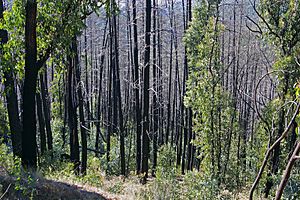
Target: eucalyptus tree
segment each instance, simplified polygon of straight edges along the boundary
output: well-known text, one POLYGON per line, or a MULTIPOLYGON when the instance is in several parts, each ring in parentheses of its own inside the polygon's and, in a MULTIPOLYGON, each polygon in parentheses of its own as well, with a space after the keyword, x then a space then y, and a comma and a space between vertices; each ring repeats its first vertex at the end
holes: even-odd
MULTIPOLYGON (((261 23, 260 25, 256 24, 256 25, 264 39, 276 46, 276 61, 272 68, 277 72, 277 76, 279 84, 277 88, 278 97, 269 103, 272 105, 276 105, 277 109, 276 128, 274 129, 276 132, 272 131, 270 135, 270 141, 269 146, 271 146, 273 141, 276 144, 272 150, 271 164, 269 166, 269 171, 265 187, 265 197, 269 196, 271 189, 274 185, 274 181, 271 175, 276 175, 280 167, 280 158, 283 149, 280 140, 277 144, 276 142, 282 135, 285 131, 286 127, 286 118, 287 110, 285 104, 289 101, 294 100, 295 96, 293 86, 296 83, 300 73, 297 63, 297 59, 299 51, 299 44, 300 40, 299 27, 300 14, 299 3, 296 1, 290 0, 292 1, 283 1, 277 2, 261 1, 258 8, 254 3, 252 6, 261 23)), ((254 190, 258 184, 270 155, 268 152, 272 149, 267 148, 265 158, 250 191, 250 199, 252 199, 254 190)), ((294 136, 289 137, 295 139, 289 140, 289 146, 293 146, 296 141, 294 136)), ((293 126, 292 135, 296 135, 294 130, 298 127, 296 122, 294 122, 293 126)))
MULTIPOLYGON (((19 116, 19 109, 17 93, 16 89, 14 72, 12 63, 4 59, 5 54, 7 55, 6 49, 5 45, 7 44, 8 40, 8 34, 7 27, 3 27, 5 28, 0 30, 0 39, 1 45, 0 49, 1 65, 1 72, 3 72, 5 91, 7 102, 7 108, 9 121, 9 125, 11 134, 13 150, 14 155, 20 157, 21 157, 21 135, 22 125, 19 116)), ((2 0, 0 2, 0 19, 4 19, 3 13, 5 9, 4 6, 4 1, 2 0)))
MULTIPOLYGON (((23 93, 22 94, 23 106, 22 104, 23 118, 22 143, 22 162, 24 167, 34 169, 37 167, 36 140, 36 128, 35 105, 35 97, 38 75, 39 72, 42 67, 46 67, 46 63, 49 58, 59 52, 66 44, 70 44, 74 35, 77 35, 84 26, 82 20, 88 16, 93 11, 101 6, 106 2, 98 1, 43 1, 29 0, 25 2, 17 0, 13 2, 13 7, 18 8, 9 10, 9 14, 6 15, 5 23, 8 22, 8 26, 18 27, 18 33, 22 33, 22 27, 25 27, 25 45, 23 46, 25 50, 25 55, 23 59, 25 60, 23 93), (9 20, 9 18, 15 18, 19 20, 9 20)), ((18 35, 8 42, 16 43, 16 40, 22 44, 22 35, 18 35)))
POLYGON ((142 170, 141 172, 145 174, 144 177, 144 181, 145 181, 148 175, 148 171, 149 165, 148 167, 149 153, 149 145, 150 141, 149 136, 150 131, 149 126, 149 107, 150 99, 149 95, 150 83, 150 48, 151 42, 150 44, 151 32, 151 10, 152 6, 151 4, 151 0, 146 0, 146 6, 145 10, 146 14, 145 19, 145 42, 144 63, 144 75, 143 79, 144 83, 143 92, 143 120, 142 149, 142 170))
POLYGON ((142 119, 141 115, 140 96, 140 92, 139 65, 139 56, 138 43, 137 14, 137 7, 136 0, 132 0, 132 4, 133 24, 133 49, 134 77, 134 81, 135 105, 136 135, 136 169, 137 173, 140 173, 142 168, 141 165, 141 124, 142 119))

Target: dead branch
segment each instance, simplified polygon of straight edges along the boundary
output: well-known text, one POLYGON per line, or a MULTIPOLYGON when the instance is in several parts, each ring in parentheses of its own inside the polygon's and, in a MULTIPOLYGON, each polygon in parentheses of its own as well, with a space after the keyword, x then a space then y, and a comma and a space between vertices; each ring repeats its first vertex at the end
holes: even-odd
POLYGON ((246 26, 251 32, 258 33, 261 35, 263 34, 261 27, 259 26, 257 22, 256 22, 248 16, 245 17, 254 24, 258 29, 259 30, 255 30, 248 26, 247 22, 246 25, 246 26))
POLYGON ((6 194, 9 190, 11 186, 11 183, 10 183, 5 191, 0 198, 0 200, 3 199, 6 194))
POLYGON ((300 147, 300 143, 298 140, 296 148, 294 149, 293 154, 290 159, 287 165, 285 170, 280 184, 277 190, 275 200, 280 200, 281 197, 283 193, 285 187, 290 176, 291 171, 293 166, 295 162, 295 161, 300 157, 296 155, 299 153, 300 147))
POLYGON ((269 157, 273 149, 287 136, 288 132, 292 126, 299 112, 300 107, 300 103, 297 103, 297 107, 292 118, 289 123, 285 130, 278 139, 274 142, 272 146, 268 148, 265 154, 265 156, 259 171, 253 184, 250 190, 249 195, 249 200, 251 200, 253 199, 253 195, 254 191, 258 184, 267 163, 269 157))
POLYGON ((254 102, 255 110, 258 116, 262 121, 263 122, 265 123, 267 127, 267 132, 268 130, 269 134, 271 133, 271 129, 269 123, 264 119, 259 111, 258 107, 257 106, 257 91, 260 84, 263 79, 267 76, 268 76, 273 73, 278 72, 284 72, 281 70, 276 70, 269 72, 265 74, 261 77, 256 85, 254 92, 254 102))

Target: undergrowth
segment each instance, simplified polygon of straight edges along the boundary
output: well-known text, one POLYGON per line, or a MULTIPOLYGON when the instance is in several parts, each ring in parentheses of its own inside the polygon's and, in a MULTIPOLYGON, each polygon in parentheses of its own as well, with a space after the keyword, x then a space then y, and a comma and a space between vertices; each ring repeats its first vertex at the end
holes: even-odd
POLYGON ((49 160, 44 160, 44 164, 40 167, 40 171, 44 177, 49 179, 56 180, 61 180, 73 183, 85 184, 96 187, 101 187, 103 183, 104 176, 101 172, 100 165, 100 161, 98 158, 94 157, 88 157, 87 167, 88 169, 85 176, 81 175, 75 175, 74 172, 74 168, 73 163, 72 163, 68 161, 60 161, 59 159, 53 160, 51 162, 51 158, 46 158, 49 160))

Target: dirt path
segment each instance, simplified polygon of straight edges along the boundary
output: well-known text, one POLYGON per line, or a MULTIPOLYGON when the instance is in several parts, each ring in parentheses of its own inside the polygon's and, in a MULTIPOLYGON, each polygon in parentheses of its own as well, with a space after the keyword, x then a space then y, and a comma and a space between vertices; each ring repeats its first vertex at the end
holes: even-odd
POLYGON ((11 200, 16 199, 28 199, 31 197, 38 200, 72 200, 106 200, 115 199, 107 197, 96 191, 90 191, 85 188, 78 185, 74 185, 64 182, 53 180, 48 180, 43 178, 25 179, 26 178, 19 179, 15 177, 10 176, 5 170, 5 169, 0 167, 0 199, 7 199, 11 200))
POLYGON ((34 199, 51 200, 61 199, 66 200, 78 200, 82 199, 87 200, 134 200, 138 199, 139 194, 144 190, 147 185, 140 185, 138 177, 134 176, 125 179, 121 177, 114 176, 109 178, 104 179, 101 187, 95 187, 90 185, 78 183, 71 180, 65 179, 48 179, 38 176, 34 177, 31 181, 26 179, 27 178, 18 179, 15 177, 10 176, 4 168, 0 166, 0 200, 5 199, 25 199, 23 193, 27 196, 34 196, 33 200, 34 199))
POLYGON ((85 185, 78 183, 71 182, 73 183, 71 183, 67 180, 60 180, 60 181, 77 187, 89 192, 96 193, 100 195, 106 199, 113 200, 134 200, 138 199, 138 194, 143 190, 145 186, 144 186, 139 183, 139 179, 136 177, 130 177, 125 179, 122 177, 110 177, 109 179, 105 179, 102 186, 100 187, 94 187, 89 185, 85 185))

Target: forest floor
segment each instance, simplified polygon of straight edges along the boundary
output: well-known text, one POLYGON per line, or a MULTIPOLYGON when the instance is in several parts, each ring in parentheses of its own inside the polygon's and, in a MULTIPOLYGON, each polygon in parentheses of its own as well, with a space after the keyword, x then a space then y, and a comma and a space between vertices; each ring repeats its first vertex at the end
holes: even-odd
MULTIPOLYGON (((149 186, 154 179, 153 178, 149 178, 148 184, 144 185, 140 184, 140 179, 136 176, 130 176, 126 178, 119 176, 112 176, 103 178, 101 187, 97 187, 86 184, 80 183, 70 179, 56 178, 58 179, 46 179, 39 175, 35 175, 35 177, 27 178, 23 174, 22 178, 17 178, 8 174, 4 168, 0 166, 0 200, 6 199, 10 200, 15 199, 29 199, 31 198, 23 198, 24 195, 29 196, 35 196, 31 199, 53 200, 84 200, 128 200, 143 199, 141 194, 150 189, 149 186)), ((244 200, 248 199, 245 191, 235 195, 234 199, 244 200)), ((222 191, 226 196, 227 191, 222 191)))
POLYGON ((11 200, 14 199, 28 199, 23 196, 30 197, 34 197, 33 199, 51 200, 66 199, 81 199, 94 200, 114 199, 112 198, 108 198, 100 193, 95 191, 91 191, 84 187, 79 185, 70 184, 66 182, 55 180, 49 180, 42 178, 38 176, 31 178, 24 178, 26 177, 19 178, 9 175, 5 169, 0 166, 0 199, 7 199, 11 200))
MULTIPOLYGON (((62 179, 58 180, 67 184, 73 185, 74 187, 81 188, 86 191, 93 193, 100 194, 104 199, 113 200, 133 200, 138 199, 138 195, 147 187, 147 185, 143 185, 139 183, 139 179, 135 176, 132 176, 125 179, 121 176, 112 176, 104 179, 101 187, 95 187, 87 184, 83 184, 70 181, 68 180, 62 179)), ((152 181, 151 179, 148 181, 152 181)))
POLYGON ((66 200, 71 199, 102 200, 124 200, 122 199, 130 200, 134 200, 138 194, 142 191, 145 186, 141 185, 137 177, 132 177, 124 179, 123 177, 116 177, 116 176, 104 179, 101 188, 92 186, 86 184, 82 184, 74 182, 70 180, 63 180, 65 179, 56 180, 46 179, 37 175, 31 179, 26 178, 25 179, 23 175, 21 179, 10 175, 7 172, 4 168, 0 166, 0 199, 23 199, 24 194, 27 196, 34 196, 33 200, 34 199, 51 200, 62 199, 66 200))

